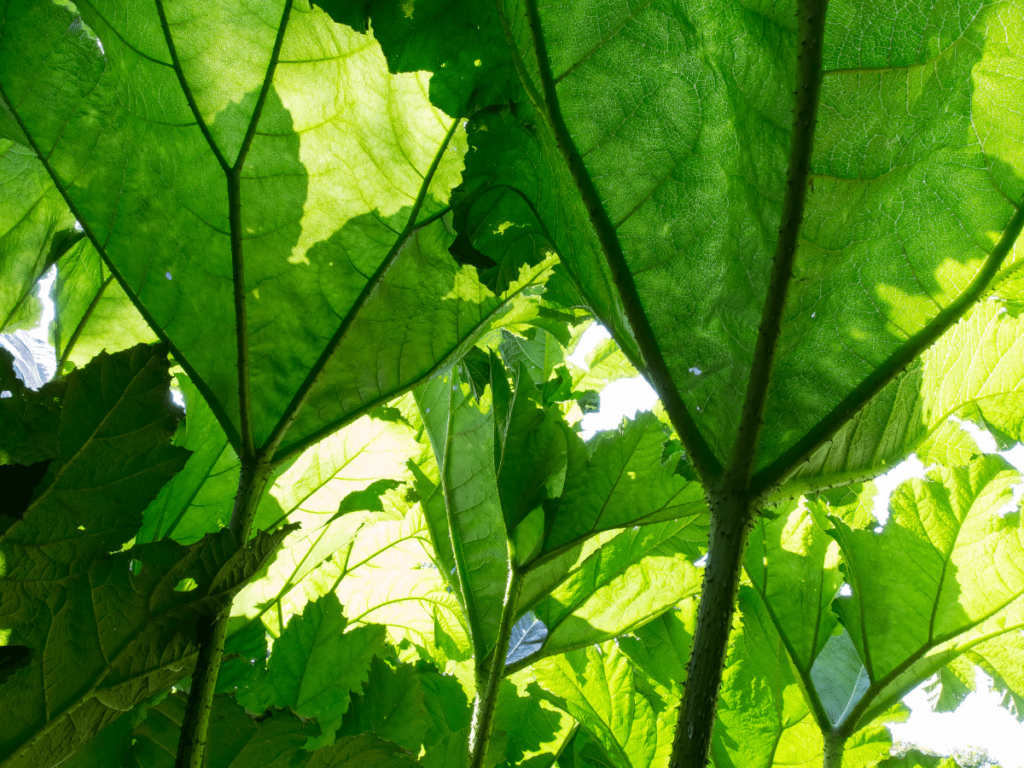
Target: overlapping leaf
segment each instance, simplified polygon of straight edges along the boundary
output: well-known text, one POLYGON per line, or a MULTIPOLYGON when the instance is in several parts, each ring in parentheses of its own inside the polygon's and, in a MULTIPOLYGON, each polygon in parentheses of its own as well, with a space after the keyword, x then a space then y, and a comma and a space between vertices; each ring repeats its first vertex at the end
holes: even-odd
POLYGON ((333 736, 349 706, 350 695, 366 681, 372 658, 384 651, 385 629, 378 625, 364 625, 345 632, 347 623, 340 602, 332 592, 308 603, 301 615, 293 617, 274 644, 267 662, 266 677, 255 682, 245 691, 238 691, 238 700, 250 711, 261 712, 272 706, 289 709, 303 718, 316 718, 324 732, 327 744, 333 742, 333 736))
POLYGON ((653 414, 644 413, 618 430, 599 434, 583 453, 581 445, 569 453, 564 489, 558 502, 549 506, 551 514, 542 551, 546 553, 559 550, 597 532, 626 526, 689 518, 695 521, 701 513, 707 513, 704 492, 700 485, 676 473, 679 456, 663 463, 663 448, 666 438, 663 426, 653 414))
POLYGON ((930 755, 926 755, 915 748, 900 757, 891 757, 879 763, 879 768, 959 768, 955 758, 930 755))
POLYGON ((523 766, 527 768, 541 768, 552 764, 552 756, 559 752, 566 740, 574 731, 575 721, 569 714, 550 703, 537 683, 529 678, 526 673, 519 673, 503 684, 500 690, 494 728, 497 738, 493 737, 488 753, 488 761, 500 766, 523 766))
POLYGON ((488 408, 469 399, 460 387, 457 375, 436 378, 417 391, 416 397, 440 473, 441 504, 446 517, 438 536, 438 549, 447 552, 451 546, 459 589, 476 657, 483 659, 495 644, 502 613, 510 564, 504 519, 497 486, 494 441, 494 423, 488 408))
POLYGON ((981 457, 965 467, 934 469, 924 481, 911 480, 893 493, 890 516, 881 534, 854 529, 837 518, 833 519, 854 597, 837 599, 837 609, 872 684, 851 717, 869 717, 886 707, 907 688, 922 682, 960 653, 1024 626, 1021 609, 1024 592, 1024 571, 1020 566, 1024 541, 1018 511, 1005 512, 1019 477, 1000 456, 981 457))
POLYGON ((781 509, 773 520, 761 515, 755 524, 745 561, 745 571, 761 599, 778 635, 782 637, 792 662, 804 675, 809 673, 818 655, 828 641, 838 620, 831 608, 831 603, 843 582, 838 560, 838 546, 828 534, 827 509, 823 502, 815 500, 781 509))
POLYGON ((692 562, 699 550, 692 540, 691 525, 681 521, 642 526, 623 531, 598 547, 532 607, 548 628, 549 634, 542 648, 545 655, 605 641, 644 624, 680 601, 698 594, 702 580, 701 572, 692 562))
POLYGON ((782 643, 761 603, 749 588, 741 588, 742 630, 734 645, 724 673, 712 750, 716 764, 723 767, 744 766, 768 768, 776 761, 787 764, 811 764, 821 759, 822 737, 807 704, 799 694, 796 678, 782 643))
MULTIPOLYGON (((338 432, 324 438, 291 461, 277 468, 257 511, 254 528, 269 529, 288 521, 303 523, 303 539, 328 524, 323 516, 337 514, 342 500, 382 479, 403 477, 406 460, 419 452, 411 428, 391 412, 381 411, 362 418, 338 432)), ((168 536, 187 544, 228 524, 240 475, 238 458, 214 415, 186 375, 178 375, 187 411, 184 427, 174 439, 194 452, 185 469, 166 486, 147 510, 140 542, 168 536)))
POLYGON ((5 463, 50 461, 48 472, 21 518, 4 536, 6 578, 62 578, 90 567, 95 556, 120 549, 139 529, 142 511, 160 487, 184 465, 189 453, 169 444, 178 416, 170 401, 166 347, 139 346, 117 355, 101 355, 87 368, 49 384, 36 393, 25 391, 19 396, 0 401, 0 427, 5 463))
POLYGON ((452 593, 432 560, 433 552, 421 507, 404 502, 404 488, 385 494, 385 513, 350 513, 330 518, 322 525, 310 531, 292 532, 266 573, 243 590, 234 603, 231 633, 239 633, 258 625, 279 636, 288 618, 302 612, 308 602, 334 591, 352 623, 385 624, 393 644, 408 639, 422 648, 433 648, 436 622, 440 620, 460 642, 467 642, 457 596, 452 593))
POLYGON ((890 384, 860 412, 828 444, 812 456, 785 487, 791 494, 866 478, 885 470, 914 453, 924 462, 938 461, 948 466, 967 464, 979 451, 972 438, 955 420, 964 420, 996 433, 1005 448, 1024 438, 1024 414, 1021 409, 1020 388, 1024 371, 1021 343, 1022 320, 1001 306, 1002 302, 990 301, 977 306, 965 321, 959 323, 902 376, 890 384))
POLYGON ((54 287, 54 319, 51 329, 51 341, 57 354, 59 370, 63 370, 69 363, 80 367, 101 351, 116 352, 139 343, 150 343, 158 340, 146 324, 91 243, 83 239, 61 257, 54 287))
POLYGON ((685 683, 696 623, 698 598, 688 598, 675 607, 618 640, 619 645, 625 653, 651 677, 654 683, 668 690, 685 683))
POLYGON ((469 726, 470 708, 466 693, 454 677, 440 674, 432 667, 423 663, 392 665, 380 658, 375 658, 371 664, 369 677, 363 688, 362 694, 354 697, 350 711, 346 715, 339 736, 371 732, 388 741, 394 742, 416 754, 423 746, 430 752, 440 743, 459 735, 469 726))
POLYGON ((675 711, 674 702, 668 700, 665 691, 652 688, 615 642, 607 642, 543 661, 535 667, 535 673, 541 686, 556 697, 554 701, 583 725, 605 750, 611 766, 618 768, 636 768, 666 765, 670 754, 675 711))
POLYGON ((515 546, 517 562, 527 564, 515 616, 533 609, 549 630, 544 653, 554 653, 607 639, 641 624, 690 594, 700 581, 688 559, 697 551, 692 543, 705 537, 701 514, 705 507, 700 486, 673 472, 679 457, 662 465, 662 451, 666 436, 658 419, 648 413, 587 445, 564 423, 558 410, 541 408, 530 379, 522 368, 514 389, 509 386, 503 367, 495 361, 491 367, 491 396, 474 402, 455 378, 434 380, 416 394, 443 478, 433 481, 421 471, 418 484, 442 564, 454 572, 453 585, 463 596, 469 626, 488 637, 476 653, 489 650, 504 600, 508 557, 505 537, 515 546), (579 544, 604 531, 642 524, 640 528, 602 539, 603 546, 580 550, 579 544))
MULTIPOLYGON (((776 630, 772 619, 757 593, 748 587, 741 587, 739 602, 742 614, 742 628, 730 654, 724 675, 712 750, 716 765, 741 768, 778 765, 818 765, 822 759, 823 735, 813 713, 811 704, 802 693, 796 670, 792 665, 783 639, 776 630)), ((871 766, 887 753, 891 738, 884 725, 876 724, 847 737, 843 766, 871 766)))
POLYGON ((227 531, 187 548, 168 541, 118 552, 137 530, 145 507, 162 484, 184 465, 187 453, 169 443, 177 417, 169 400, 166 348, 140 346, 113 356, 102 353, 88 366, 33 393, 24 390, 0 402, 0 419, 19 425, 14 437, 37 434, 44 438, 27 442, 9 439, 4 444, 7 460, 49 461, 48 470, 18 519, 7 522, 0 544, 0 625, 3 629, 5 662, 11 662, 2 684, 4 732, 0 755, 5 765, 35 765, 59 761, 117 716, 186 674, 196 651, 196 621, 217 613, 252 575, 261 569, 286 532, 261 536, 241 551, 227 531))
POLYGON ((20 328, 30 328, 38 322, 42 307, 36 294, 36 281, 80 235, 73 231, 74 218, 52 184, 43 166, 28 148, 7 139, 0 138, 0 222, 0 331, 8 332, 20 328))
POLYGON ((207 533, 226 527, 229 521, 238 485, 239 465, 237 456, 213 412, 187 376, 180 374, 177 379, 186 409, 186 417, 174 437, 175 443, 190 451, 191 455, 183 470, 162 487, 157 496, 146 509, 138 537, 140 543, 169 538, 184 544, 193 543, 207 533))

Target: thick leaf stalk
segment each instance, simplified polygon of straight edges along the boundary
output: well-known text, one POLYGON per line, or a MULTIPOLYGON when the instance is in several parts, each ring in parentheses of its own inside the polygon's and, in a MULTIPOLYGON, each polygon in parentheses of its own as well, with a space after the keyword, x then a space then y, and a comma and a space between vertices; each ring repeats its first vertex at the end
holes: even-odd
POLYGON ((468 768, 483 768, 493 728, 500 686, 505 674, 505 663, 522 583, 522 576, 519 570, 513 566, 510 576, 496 642, 491 654, 486 658, 477 662, 476 679, 478 693, 475 701, 470 730, 468 768))
POLYGON ((674 739, 670 768, 698 768, 704 765, 708 758, 719 693, 735 608, 744 555, 751 527, 750 506, 743 495, 723 493, 713 501, 708 554, 696 631, 694 637, 685 689, 674 739))
POLYGON ((671 768, 702 768, 708 760, 717 705, 741 571, 756 497, 751 491, 751 479, 781 324, 803 221, 821 85, 824 26, 828 0, 802 0, 798 4, 799 34, 794 113, 786 189, 773 265, 733 452, 721 482, 708 491, 711 525, 708 558, 698 620, 690 660, 686 688, 681 705, 670 764, 671 768))
POLYGON ((823 768, 841 768, 842 764, 845 744, 845 735, 835 731, 825 734, 823 768))
POLYGON ((198 631, 199 652, 187 705, 182 724, 175 768, 203 768, 210 716, 219 668, 227 632, 228 624, 226 610, 224 615, 214 618, 205 617, 201 619, 198 631))
MULTIPOLYGON (((199 628, 199 652, 180 733, 175 768, 203 768, 210 716, 229 622, 231 605, 229 601, 219 616, 203 620, 199 628)), ((270 477, 272 467, 267 463, 243 465, 240 475, 238 492, 229 528, 240 546, 244 546, 249 536, 256 510, 270 477)))

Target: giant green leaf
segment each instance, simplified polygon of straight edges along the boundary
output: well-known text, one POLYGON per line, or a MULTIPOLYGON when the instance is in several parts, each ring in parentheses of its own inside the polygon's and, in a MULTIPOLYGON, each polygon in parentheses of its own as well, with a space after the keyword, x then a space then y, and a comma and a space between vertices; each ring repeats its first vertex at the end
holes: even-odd
MULTIPOLYGON (((451 23, 446 30, 461 56, 445 58, 428 40, 438 24, 438 3, 395 23, 385 8, 370 14, 392 32, 381 36, 392 67, 431 70, 439 80, 436 99, 456 88, 478 96, 503 57, 516 68, 522 91, 502 94, 470 121, 466 179, 454 198, 473 244, 494 261, 528 262, 540 247, 557 251, 581 296, 625 347, 633 348, 629 330, 617 320, 627 311, 657 389, 672 405, 673 420, 691 446, 709 445, 709 465, 729 459, 737 434, 763 308, 779 288, 786 298, 771 377, 755 383, 769 392, 756 458, 767 484, 790 470, 960 316, 1000 268, 1016 263, 1011 248, 1024 218, 1013 215, 1024 190, 1015 105, 1024 92, 1018 33, 1024 23, 1018 6, 942 3, 927 12, 911 4, 830 3, 824 27, 823 80, 817 118, 796 128, 808 135, 809 175, 789 184, 809 185, 802 221, 782 222, 794 136, 798 35, 793 3, 756 11, 725 0, 682 6, 668 2, 498 2, 493 18, 481 18, 472 32, 451 23), (782 230, 795 223, 792 277, 769 289, 770 267, 782 230), (473 72, 470 49, 487 65, 473 72), (621 275, 611 282, 606 262, 621 275), (508 52, 494 48, 503 34, 508 52)), ((872 448, 855 442, 852 450, 865 455, 872 448)))
POLYGON ((31 327, 37 323, 42 307, 35 293, 37 280, 72 242, 81 235, 73 232, 74 218, 54 187, 43 166, 28 147, 0 138, 0 224, 0 332, 31 327))
MULTIPOLYGON (((1023 191, 1020 149, 994 129, 1023 88, 1013 47, 1005 44, 1020 21, 1017 10, 1002 6, 967 16, 941 13, 930 27, 913 7, 892 10, 892 23, 906 32, 892 39, 883 23, 856 23, 872 6, 850 3, 830 6, 823 64, 825 74, 811 166, 812 182, 787 303, 758 456, 762 467, 780 456, 966 287, 1007 224, 1023 191), (898 216, 907 207, 915 211, 913 223, 898 216)), ((754 341, 768 282, 767 263, 775 248, 790 137, 797 36, 791 9, 778 7, 753 19, 742 6, 722 2, 667 9, 656 3, 587 13, 592 4, 580 1, 572 14, 541 3, 538 10, 561 113, 617 236, 647 318, 675 383, 705 438, 724 461, 736 433, 754 341)))
POLYGON ((446 250, 452 238, 441 217, 451 189, 458 183, 464 144, 458 121, 428 104, 425 76, 391 74, 374 39, 333 23, 326 14, 302 1, 268 0, 242 11, 226 3, 196 13, 181 4, 81 3, 82 34, 65 35, 69 25, 81 25, 71 7, 18 1, 4 6, 5 25, 0 42, 0 82, 7 134, 30 145, 45 161, 87 234, 149 323, 172 343, 174 356, 205 395, 234 446, 267 444, 282 441, 279 455, 288 456, 425 377, 464 348, 522 289, 542 276, 540 266, 500 298, 477 282, 473 268, 458 268, 446 250))
POLYGON ((549 553, 571 545, 596 532, 632 525, 687 519, 698 525, 700 515, 707 510, 701 485, 676 473, 679 455, 663 463, 663 447, 667 437, 661 424, 653 414, 645 413, 614 431, 599 433, 587 447, 589 455, 579 450, 570 452, 564 489, 559 499, 547 508, 550 517, 542 552, 549 553))
POLYGON ((1018 512, 1000 513, 1011 498, 1019 476, 1000 456, 986 456, 964 467, 936 468, 923 480, 910 480, 892 495, 890 516, 881 534, 854 528, 834 517, 834 533, 842 549, 847 579, 853 590, 853 596, 837 598, 837 610, 872 683, 849 717, 870 717, 959 655, 1009 632, 1015 634, 1024 624, 1024 573, 1021 569, 1024 541, 1018 512))

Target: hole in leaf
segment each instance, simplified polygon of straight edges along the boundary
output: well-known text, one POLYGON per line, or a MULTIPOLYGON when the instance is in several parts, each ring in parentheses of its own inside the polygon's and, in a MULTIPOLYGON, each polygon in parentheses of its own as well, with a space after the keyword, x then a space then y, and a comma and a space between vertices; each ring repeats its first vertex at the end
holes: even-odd
POLYGON ((187 577, 180 580, 174 588, 174 591, 185 592, 189 592, 195 590, 199 584, 191 577, 187 577))

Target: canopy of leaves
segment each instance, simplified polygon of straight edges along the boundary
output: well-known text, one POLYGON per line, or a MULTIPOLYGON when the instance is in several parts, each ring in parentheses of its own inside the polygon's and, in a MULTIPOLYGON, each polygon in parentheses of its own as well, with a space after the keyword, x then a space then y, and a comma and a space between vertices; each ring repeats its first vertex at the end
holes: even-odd
MULTIPOLYGON (((213 620, 228 634, 215 685, 207 766, 664 767, 671 760, 676 720, 702 630, 719 621, 725 672, 707 735, 716 768, 814 764, 841 741, 846 767, 877 764, 891 749, 884 722, 902 716, 901 697, 927 682, 937 710, 953 710, 973 688, 974 665, 989 673, 1011 711, 1024 717, 1024 552, 1016 471, 970 436, 978 426, 1004 449, 1024 440, 1024 367, 1019 233, 1024 225, 1024 4, 945 0, 930 3, 817 2, 461 0, 213 0, 0 0, 0 332, 37 324, 40 279, 54 264, 52 341, 59 377, 32 393, 0 354, 0 765, 173 765, 189 691, 201 627, 213 620), (610 381, 640 375, 652 383, 661 405, 585 440, 580 425, 610 381), (884 526, 874 520, 875 477, 914 454, 929 473, 894 492, 884 526), (731 554, 744 571, 716 589, 718 550, 700 567, 704 541, 735 524, 744 530, 731 554), (612 334, 580 363, 575 345, 593 320, 612 334), (171 364, 187 416, 170 402, 171 364), (732 520, 722 500, 744 507, 732 520)), ((938 761, 912 752, 881 765, 932 766, 938 761)))

